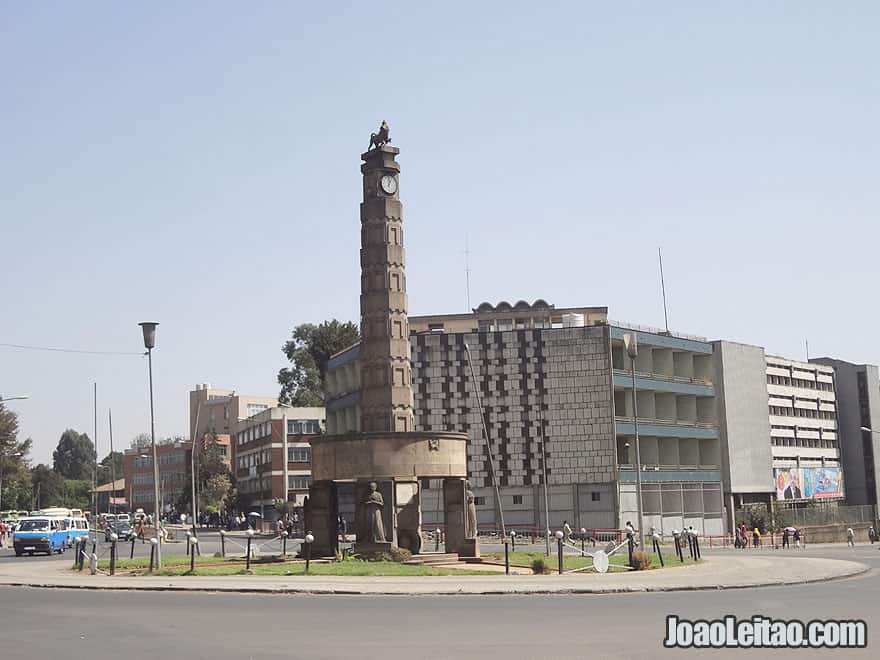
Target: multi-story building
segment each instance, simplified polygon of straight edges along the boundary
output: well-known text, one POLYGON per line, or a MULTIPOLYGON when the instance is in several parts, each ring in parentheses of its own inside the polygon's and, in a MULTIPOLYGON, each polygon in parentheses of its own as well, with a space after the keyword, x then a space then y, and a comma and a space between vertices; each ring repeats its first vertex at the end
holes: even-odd
MULTIPOLYGON (((159 489, 160 507, 163 515, 171 511, 185 489, 190 487, 190 471, 192 455, 192 444, 188 441, 175 441, 166 443, 158 444, 156 448, 159 466, 159 489)), ((128 493, 128 501, 132 510, 140 508, 148 512, 154 511, 154 476, 152 454, 152 449, 147 446, 135 446, 125 451, 123 458, 123 469, 125 485, 128 493)))
POLYGON ((240 510, 260 512, 264 520, 274 520, 278 516, 273 504, 277 499, 290 502, 295 506, 302 506, 311 481, 311 461, 310 438, 323 432, 325 415, 323 407, 291 407, 282 405, 266 409, 238 422, 232 434, 233 462, 240 510))
POLYGON ((239 394, 234 390, 212 388, 210 383, 196 384, 195 390, 189 392, 190 408, 190 437, 203 437, 210 432, 219 436, 228 436, 233 433, 239 420, 248 418, 264 410, 278 405, 277 398, 256 396, 239 394))
MULTIPOLYGON (((416 430, 468 432, 468 474, 474 488, 480 524, 498 523, 494 486, 498 484, 506 524, 544 527, 548 508, 550 524, 613 529, 636 517, 634 451, 630 366, 621 342, 626 331, 637 333, 641 348, 636 363, 645 524, 668 530, 690 524, 707 533, 722 532, 719 434, 717 427, 711 345, 702 340, 608 325, 606 308, 595 307, 558 310, 540 300, 535 305, 482 304, 473 314, 410 318, 416 430), (468 355, 472 358, 479 398, 475 396, 468 355), (480 418, 480 404, 486 421, 487 447, 480 418)), ((327 388, 328 429, 334 433, 358 430, 358 346, 354 346, 334 356, 328 365, 327 388)), ((422 514, 429 526, 442 510, 439 489, 428 480, 422 494, 422 514)))
POLYGON ((846 479, 845 488, 847 505, 877 505, 880 501, 877 475, 880 470, 880 399, 880 379, 877 365, 855 364, 832 358, 816 358, 809 361, 817 365, 825 365, 834 369, 837 394, 840 457, 846 479))
POLYGON ((799 507, 809 500, 837 501, 843 498, 843 476, 847 470, 841 466, 838 432, 838 396, 835 390, 835 369, 829 366, 767 355, 762 347, 717 340, 714 344, 716 379, 719 392, 724 491, 730 522, 735 510, 751 504, 778 501, 799 507))
POLYGON ((843 499, 843 488, 837 430, 837 407, 834 383, 834 369, 827 366, 796 361, 774 356, 766 356, 766 367, 773 476, 777 500, 792 501, 812 499, 843 499))

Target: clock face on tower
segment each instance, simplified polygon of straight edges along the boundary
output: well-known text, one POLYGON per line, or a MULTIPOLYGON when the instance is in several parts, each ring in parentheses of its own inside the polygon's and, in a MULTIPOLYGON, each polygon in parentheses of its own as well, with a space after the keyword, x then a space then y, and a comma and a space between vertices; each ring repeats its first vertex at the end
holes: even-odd
POLYGON ((382 189, 385 193, 390 195, 394 194, 397 190, 397 182, 396 178, 392 175, 383 175, 380 180, 380 185, 382 189))

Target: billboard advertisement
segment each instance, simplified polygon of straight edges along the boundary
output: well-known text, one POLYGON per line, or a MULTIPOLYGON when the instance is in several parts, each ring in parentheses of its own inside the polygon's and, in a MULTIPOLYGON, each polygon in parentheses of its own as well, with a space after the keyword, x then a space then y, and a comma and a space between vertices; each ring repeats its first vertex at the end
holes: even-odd
POLYGON ((777 499, 784 500, 835 498, 843 497, 842 472, 839 466, 826 467, 807 467, 775 468, 774 473, 777 499))

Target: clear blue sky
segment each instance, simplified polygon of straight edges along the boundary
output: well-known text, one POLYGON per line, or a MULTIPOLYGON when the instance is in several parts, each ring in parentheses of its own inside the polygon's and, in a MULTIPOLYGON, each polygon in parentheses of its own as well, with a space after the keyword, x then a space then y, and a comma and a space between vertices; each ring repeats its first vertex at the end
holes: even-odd
MULTIPOLYGON (((3 242, 0 342, 134 352, 141 350, 139 320, 160 321, 155 361, 158 434, 187 434, 187 391, 201 380, 255 394, 275 395, 281 345, 295 324, 332 318, 358 320, 360 156, 381 119, 388 119, 401 164, 411 313, 462 312, 466 307, 463 251, 467 235, 471 253, 471 302, 543 298, 559 306, 608 305, 612 318, 654 325, 663 323, 656 254, 663 247, 672 329, 758 344, 777 354, 803 358, 806 336, 813 353, 878 363, 877 245, 880 70, 876 2, 614 3, 283 3, 279 2, 87 3, 5 3, 0 12, 0 213, 3 242)), ((92 433, 92 382, 98 382, 99 454, 107 453, 107 410, 112 407, 117 447, 148 428, 146 360, 0 349, 0 394, 33 397, 17 404, 23 433, 35 439, 34 459, 46 462, 66 426, 92 433)))

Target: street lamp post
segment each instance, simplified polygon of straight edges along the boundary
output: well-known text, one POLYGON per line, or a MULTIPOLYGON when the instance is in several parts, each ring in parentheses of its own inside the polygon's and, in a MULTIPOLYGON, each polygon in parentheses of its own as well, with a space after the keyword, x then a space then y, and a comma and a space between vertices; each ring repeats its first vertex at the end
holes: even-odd
MULTIPOLYGON (((155 346, 156 328, 159 324, 155 322, 142 322, 138 324, 142 328, 144 344, 148 355, 151 431, 154 486, 154 504, 156 515, 155 523, 158 537, 161 523, 161 514, 159 496, 159 473, 155 432, 152 366, 152 350, 155 346)), ((161 544, 156 545, 156 564, 157 570, 161 570, 161 544)))
POLYGON ((638 525, 640 544, 640 549, 644 551, 644 532, 642 498, 641 475, 640 447, 638 425, 637 393, 635 371, 635 360, 638 354, 637 334, 633 333, 626 333, 623 338, 625 348, 631 364, 633 414, 636 469, 636 485, 637 507, 638 525))

